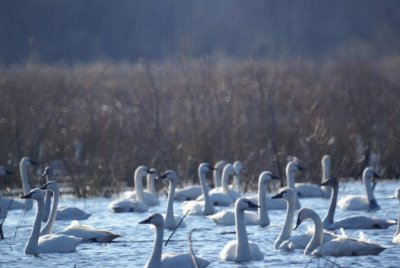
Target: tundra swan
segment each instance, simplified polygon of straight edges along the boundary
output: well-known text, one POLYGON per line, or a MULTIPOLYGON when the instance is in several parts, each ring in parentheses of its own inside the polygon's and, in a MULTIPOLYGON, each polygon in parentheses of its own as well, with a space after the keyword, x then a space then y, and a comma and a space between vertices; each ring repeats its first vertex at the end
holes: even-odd
POLYGON ((243 262, 247 262, 253 260, 263 260, 264 257, 263 254, 256 243, 247 240, 248 239, 244 217, 244 211, 250 209, 259 207, 253 203, 245 198, 238 198, 235 203, 235 208, 236 240, 233 240, 227 243, 222 250, 219 255, 220 260, 225 261, 243 262))
POLYGON ((375 179, 380 177, 370 166, 364 169, 362 176, 366 192, 366 195, 350 195, 346 196, 340 200, 339 200, 337 204, 341 209, 346 210, 377 210, 381 207, 378 205, 373 193, 373 190, 371 186, 371 181, 375 179))
MULTIPOLYGON (((398 244, 400 244, 400 214, 398 219, 396 231, 393 238, 392 242, 398 244)), ((400 201, 400 188, 397 188, 395 194, 395 198, 400 201)))
POLYGON ((81 239, 72 236, 64 235, 59 235, 51 234, 40 236, 40 231, 42 215, 44 204, 44 195, 41 189, 33 189, 27 194, 21 197, 23 199, 33 199, 37 201, 37 210, 32 232, 29 238, 25 248, 25 254, 29 254, 36 255, 42 253, 66 253, 75 251, 77 246, 81 241, 81 239))
MULTIPOLYGON (((167 180, 169 183, 169 188, 167 204, 167 210, 165 216, 165 220, 164 227, 171 230, 175 229, 178 225, 181 220, 181 216, 175 216, 173 207, 176 184, 177 179, 176 172, 172 170, 168 170, 158 176, 157 179, 163 180, 167 180)), ((183 221, 180 225, 180 227, 185 227, 186 225, 183 221)))
POLYGON ((184 214, 188 213, 194 215, 209 215, 214 214, 215 211, 212 203, 209 196, 208 187, 206 179, 206 173, 208 173, 212 170, 214 170, 214 168, 208 164, 206 163, 201 163, 199 166, 198 170, 198 174, 202 189, 204 198, 204 201, 199 201, 195 200, 187 201, 182 204, 184 214))
POLYGON ((155 191, 155 183, 156 171, 154 168, 148 169, 143 166, 140 166, 136 169, 141 169, 145 168, 147 172, 141 172, 135 173, 134 177, 135 191, 127 191, 123 194, 125 199, 136 199, 144 203, 148 206, 155 206, 159 205, 159 200, 156 192, 155 191), (146 176, 146 184, 147 182, 146 191, 143 187, 143 180, 146 176))
POLYGON ((360 240, 349 238, 343 235, 329 241, 323 242, 323 229, 322 222, 319 216, 312 209, 304 208, 299 211, 296 224, 295 229, 304 221, 307 219, 311 219, 314 223, 315 227, 314 233, 310 241, 304 251, 304 255, 325 256, 350 256, 373 255, 377 255, 385 249, 379 245, 359 239, 360 240))
POLYGON ((338 193, 339 185, 337 178, 331 178, 321 183, 321 186, 331 187, 332 190, 329 209, 322 222, 325 229, 331 230, 343 228, 344 229, 385 229, 392 225, 396 224, 396 222, 391 220, 384 220, 366 216, 359 215, 351 216, 341 219, 335 222, 334 217, 335 212, 338 193))
MULTIPOLYGON (((270 222, 267 209, 267 198, 265 193, 266 187, 271 180, 272 179, 279 179, 269 171, 265 171, 260 174, 259 178, 258 187, 258 205, 259 203, 258 213, 247 211, 246 210, 244 216, 246 225, 259 225, 263 227, 268 226, 270 222)), ((235 225, 235 212, 231 210, 227 210, 225 211, 221 211, 208 217, 212 220, 217 224, 226 225, 235 225)))
MULTIPOLYGON (((317 184, 305 183, 296 183, 295 186, 297 193, 300 198, 317 197, 329 198, 330 197, 330 193, 329 188, 321 187, 317 184)), ((322 182, 330 178, 331 161, 331 157, 328 155, 324 155, 321 161, 322 171, 322 182)))
POLYGON ((192 255, 188 254, 178 254, 166 253, 162 254, 164 226, 164 219, 162 215, 158 213, 155 213, 148 218, 138 223, 141 224, 151 224, 155 226, 156 232, 155 240, 151 256, 147 263, 145 264, 145 268, 167 268, 186 267, 190 268, 198 267, 202 268, 207 266, 211 263, 209 261, 199 257, 195 257, 196 264, 193 263, 192 255))

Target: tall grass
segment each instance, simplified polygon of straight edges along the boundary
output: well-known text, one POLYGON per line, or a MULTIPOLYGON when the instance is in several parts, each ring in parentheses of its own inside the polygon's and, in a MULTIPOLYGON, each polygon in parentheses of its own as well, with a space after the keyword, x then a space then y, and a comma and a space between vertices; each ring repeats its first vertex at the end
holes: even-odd
MULTIPOLYGON (((0 162, 16 165, 22 156, 28 155, 42 163, 61 158, 77 195, 100 194, 103 186, 115 186, 122 182, 131 183, 135 166, 142 164, 162 170, 175 168, 182 179, 196 178, 197 165, 203 161, 213 163, 219 159, 242 160, 246 168, 244 179, 253 184, 261 171, 269 170, 283 177, 288 156, 296 156, 307 169, 300 179, 314 182, 320 179, 320 159, 325 154, 331 154, 333 161, 333 175, 338 176, 357 176, 365 162, 365 158, 371 151, 380 155, 380 172, 389 178, 400 175, 399 154, 400 110, 400 59, 375 61, 353 58, 342 58, 320 62, 302 59, 280 62, 254 59, 210 58, 198 59, 179 58, 162 62, 141 62, 136 64, 103 62, 81 65, 26 65, 0 69, 0 162), (77 145, 82 145, 82 153, 76 153, 77 145)), ((2 184, 15 186, 19 181, 3 181, 2 184)))

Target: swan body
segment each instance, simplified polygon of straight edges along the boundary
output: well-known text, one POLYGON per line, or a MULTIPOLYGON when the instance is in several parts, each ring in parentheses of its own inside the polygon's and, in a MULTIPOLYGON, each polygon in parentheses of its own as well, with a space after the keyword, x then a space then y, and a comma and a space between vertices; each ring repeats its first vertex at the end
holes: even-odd
POLYGON ((156 235, 154 244, 151 256, 147 263, 146 262, 145 268, 165 268, 186 267, 190 268, 199 267, 207 267, 210 263, 209 261, 199 257, 195 257, 196 265, 193 262, 192 256, 189 254, 174 254, 170 253, 162 254, 163 242, 164 223, 164 219, 162 215, 158 213, 155 213, 145 220, 138 223, 141 224, 151 224, 155 226, 156 231, 156 235))
POLYGON ((23 199, 33 199, 37 201, 38 205, 35 219, 33 229, 26 245, 25 250, 25 254, 37 255, 43 253, 63 253, 74 252, 79 243, 81 243, 81 239, 71 236, 61 235, 47 234, 49 235, 40 236, 40 232, 41 222, 44 204, 44 195, 41 189, 34 189, 27 194, 21 197, 23 199))
POLYGON ((194 200, 202 194, 202 191, 201 186, 197 185, 193 185, 195 186, 188 186, 183 188, 177 189, 176 190, 175 196, 174 199, 179 201, 183 201, 194 200))
POLYGON ((377 255, 385 249, 379 245, 365 241, 360 239, 358 240, 346 237, 347 236, 339 236, 339 237, 323 243, 323 231, 322 222, 319 216, 312 209, 304 208, 299 211, 296 225, 296 229, 301 223, 307 219, 311 219, 314 223, 315 227, 315 231, 310 241, 306 247, 304 253, 305 255, 324 256, 350 256, 373 255, 377 255))
POLYGON ((110 231, 100 229, 96 229, 89 225, 81 225, 78 221, 74 220, 75 221, 72 221, 70 225, 66 227, 63 231, 59 232, 59 234, 62 234, 75 237, 82 239, 82 242, 89 242, 106 243, 111 242, 115 239, 121 236, 110 231))
MULTIPOLYGON (((280 245, 279 249, 286 251, 291 250, 301 249, 304 250, 311 239, 314 233, 314 229, 309 230, 305 233, 297 235, 291 235, 291 237, 280 245)), ((338 237, 336 234, 329 232, 323 231, 323 243, 330 240, 334 239, 338 237)))
MULTIPOLYGON (((269 171, 265 171, 260 174, 259 178, 258 189, 258 198, 257 202, 259 205, 258 214, 253 212, 247 211, 244 212, 245 222, 246 225, 259 225, 263 227, 268 226, 270 223, 267 210, 267 198, 265 193, 267 184, 273 179, 279 179, 269 171)), ((221 211, 208 217, 212 220, 217 224, 224 225, 235 225, 235 212, 230 210, 226 211, 221 211)))
MULTIPOLYGON (((168 229, 173 230, 177 227, 182 217, 174 215, 173 204, 177 178, 176 173, 176 172, 172 170, 168 170, 157 177, 157 179, 166 180, 169 182, 169 190, 167 204, 167 210, 165 216, 164 228, 168 229)), ((183 221, 180 225, 180 227, 185 227, 186 225, 183 221)))
POLYGON ((337 202, 337 204, 341 209, 346 210, 376 210, 381 208, 377 203, 374 197, 373 190, 371 186, 371 181, 375 178, 379 178, 379 174, 378 176, 370 166, 364 169, 362 177, 363 179, 363 183, 365 187, 366 191, 366 195, 350 195, 346 196, 337 202))
POLYGON ((148 172, 147 167, 141 165, 136 168, 134 176, 135 187, 136 189, 135 193, 136 195, 136 200, 132 197, 128 198, 123 198, 112 201, 109 205, 109 209, 116 213, 129 212, 144 212, 148 210, 148 205, 146 204, 143 189, 143 183, 142 179, 148 172))
MULTIPOLYGON (((397 223, 397 226, 396 231, 393 238, 392 242, 398 244, 400 244, 400 215, 399 215, 397 223)), ((396 199, 400 201, 400 188, 397 188, 395 192, 395 196, 394 196, 396 199)))
POLYGON ((235 203, 236 236, 236 240, 231 241, 226 244, 222 250, 219 255, 220 260, 224 261, 245 262, 256 260, 263 260, 264 255, 259 248, 257 244, 248 240, 248 239, 244 217, 244 211, 247 209, 257 208, 258 206, 253 203, 245 198, 239 198, 235 203))
POLYGON ((392 225, 396 224, 396 222, 391 220, 386 220, 360 215, 355 215, 338 220, 334 222, 334 217, 336 206, 338 194, 339 184, 337 178, 331 178, 321 183, 321 186, 329 187, 333 190, 331 192, 331 196, 330 205, 328 211, 322 222, 325 229, 329 230, 340 229, 340 228, 347 229, 385 229, 392 225))
MULTIPOLYGON (((304 183, 295 183, 295 188, 299 197, 302 198, 317 198, 321 197, 324 198, 328 198, 330 197, 330 193, 329 188, 320 187, 318 184, 304 183)), ((321 161, 322 169, 322 181, 324 181, 330 178, 330 173, 331 159, 329 155, 324 155, 321 161)))
POLYGON ((209 172, 215 168, 212 167, 206 163, 201 163, 199 166, 198 170, 198 174, 202 189, 204 200, 205 201, 199 201, 195 200, 184 202, 182 206, 184 214, 197 215, 209 215, 214 214, 215 210, 209 196, 208 187, 205 174, 209 172))
MULTIPOLYGON (((142 192, 141 195, 139 193, 139 198, 142 196, 144 203, 148 206, 155 206, 159 205, 159 201, 157 193, 155 188, 155 184, 156 170, 153 168, 147 170, 146 183, 146 188, 144 191, 142 184, 137 184, 135 181, 135 188, 142 192)), ((136 190, 134 191, 128 191, 124 193, 124 197, 127 199, 138 199, 137 195, 136 190)))

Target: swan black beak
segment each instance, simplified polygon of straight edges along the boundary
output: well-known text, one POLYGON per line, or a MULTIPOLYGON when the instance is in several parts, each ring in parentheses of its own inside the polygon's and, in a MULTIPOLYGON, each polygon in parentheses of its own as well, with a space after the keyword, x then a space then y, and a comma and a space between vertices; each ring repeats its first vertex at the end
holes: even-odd
POLYGON ((271 174, 271 179, 274 180, 279 180, 280 182, 280 178, 276 176, 273 174, 271 174))
POLYGON ((210 170, 210 171, 214 170, 218 170, 216 168, 210 165, 207 165, 207 166, 210 170))
POLYGON ((36 161, 30 160, 30 164, 33 165, 39 165, 36 161))
POLYGON ((162 173, 158 176, 156 177, 157 181, 159 179, 166 179, 168 174, 168 172, 164 172, 162 173))
POLYGON ((30 199, 32 196, 32 192, 29 193, 25 195, 19 197, 22 199, 30 199))
POLYGON ((249 209, 257 209, 261 206, 259 206, 254 203, 250 201, 247 201, 247 203, 249 207, 249 209))
POLYGON ((298 166, 297 164, 298 170, 303 171, 307 170, 303 167, 304 166, 299 165, 298 166))
POLYGON ((298 216, 295 227, 292 229, 295 230, 300 226, 302 222, 298 216))
POLYGON ((328 184, 329 180, 330 179, 326 180, 318 185, 321 187, 322 186, 330 186, 328 184))
POLYGON ((139 224, 150 224, 152 219, 151 215, 150 217, 146 219, 139 222, 139 224))
POLYGON ((283 195, 284 191, 281 192, 271 197, 271 199, 276 199, 283 198, 283 195))

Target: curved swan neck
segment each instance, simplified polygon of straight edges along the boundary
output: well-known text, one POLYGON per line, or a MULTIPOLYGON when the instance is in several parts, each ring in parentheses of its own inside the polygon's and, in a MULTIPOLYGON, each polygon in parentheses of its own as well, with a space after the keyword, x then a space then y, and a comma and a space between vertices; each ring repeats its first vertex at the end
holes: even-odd
POLYGON ((155 184, 155 175, 150 173, 148 174, 147 175, 146 181, 147 185, 147 191, 155 195, 158 193, 156 193, 155 184))
POLYGON ((220 187, 221 187, 221 171, 222 173, 221 169, 218 169, 217 167, 217 169, 213 171, 213 178, 214 186, 215 188, 220 187))
MULTIPOLYGON (((29 179, 28 170, 28 166, 23 163, 23 161, 21 161, 20 166, 20 171, 21 179, 24 195, 28 194, 31 189, 28 179, 29 179)), ((31 199, 25 199, 24 204, 25 202, 25 209, 28 210, 32 209, 33 205, 33 200, 31 199)))
POLYGON ((135 171, 134 180, 136 196, 139 201, 143 203, 145 203, 145 200, 143 192, 143 177, 138 174, 135 171))
POLYGON ((366 191, 366 193, 369 203, 370 201, 375 199, 374 196, 373 191, 371 187, 371 183, 369 177, 366 175, 363 176, 363 181, 366 191))
POLYGON ((329 229, 328 226, 334 224, 334 217, 336 208, 338 193, 338 184, 336 184, 329 189, 333 189, 331 191, 330 205, 327 213, 324 218, 322 222, 324 227, 325 228, 329 229))
POLYGON ((258 189, 258 198, 259 206, 260 206, 258 209, 260 226, 265 227, 263 226, 268 226, 270 223, 270 221, 267 209, 267 203, 266 192, 265 187, 266 187, 262 179, 259 180, 258 189))
POLYGON ((247 233, 244 218, 244 210, 241 209, 237 207, 235 209, 236 237, 237 244, 236 251, 236 260, 239 261, 246 261, 251 259, 251 255, 250 250, 247 233))
POLYGON ((156 226, 156 231, 155 240, 152 253, 150 258, 145 267, 150 268, 156 268, 161 267, 162 245, 163 241, 163 234, 164 226, 156 226))
POLYGON ((206 215, 210 215, 214 213, 214 208, 212 203, 211 202, 209 195, 208 187, 205 175, 205 173, 200 171, 198 173, 199 177, 201 186, 204 199, 204 214, 206 215))
POLYGON ((291 199, 286 200, 287 202, 287 211, 284 226, 282 229, 280 234, 277 239, 275 243, 275 249, 278 249, 279 247, 282 243, 283 242, 291 237, 293 225, 294 218, 295 204, 295 200, 291 198, 291 199))
POLYGON ((322 245, 323 239, 323 229, 321 220, 319 216, 314 212, 313 214, 310 214, 308 218, 309 218, 313 221, 315 226, 314 233, 310 241, 306 247, 304 253, 306 255, 310 255, 313 251, 315 249, 321 245, 322 245))
POLYGON ((234 174, 233 177, 233 183, 234 187, 236 190, 240 190, 240 175, 238 174, 234 174))
POLYGON ((230 192, 228 184, 229 176, 231 175, 231 171, 228 169, 224 169, 224 171, 222 173, 222 184, 223 192, 228 195, 230 195, 230 192))
MULTIPOLYGON (((42 229, 40 233, 40 235, 44 235, 49 234, 53 231, 52 230, 56 216, 59 199, 59 192, 57 189, 56 191, 52 191, 53 193, 53 203, 50 214, 47 221, 45 225, 42 229)), ((50 192, 48 190, 46 194, 50 196, 50 192)))
POLYGON ((37 210, 33 227, 31 234, 25 248, 25 254, 38 254, 38 239, 39 241, 41 222, 43 209, 44 205, 44 199, 40 199, 36 201, 38 202, 37 210))
POLYGON ((175 190, 175 182, 171 181, 169 181, 169 190, 167 204, 167 209, 165 219, 165 225, 169 227, 169 228, 173 228, 175 226, 175 222, 173 206, 175 190))

